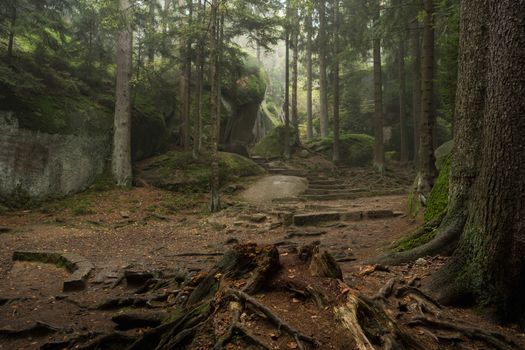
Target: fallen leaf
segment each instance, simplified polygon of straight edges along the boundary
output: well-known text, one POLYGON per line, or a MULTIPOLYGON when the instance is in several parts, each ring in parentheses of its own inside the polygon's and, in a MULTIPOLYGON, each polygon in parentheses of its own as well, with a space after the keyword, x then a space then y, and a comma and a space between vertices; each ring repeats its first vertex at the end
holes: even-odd
POLYGON ((287 347, 290 349, 296 349, 298 348, 298 344, 296 342, 292 341, 287 343, 287 347))

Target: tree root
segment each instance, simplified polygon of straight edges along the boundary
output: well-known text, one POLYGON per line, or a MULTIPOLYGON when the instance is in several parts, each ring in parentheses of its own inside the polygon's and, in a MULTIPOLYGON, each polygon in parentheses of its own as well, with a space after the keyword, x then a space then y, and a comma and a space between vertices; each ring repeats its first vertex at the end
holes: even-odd
POLYGON ((436 227, 439 226, 438 231, 434 239, 427 243, 407 251, 399 252, 394 252, 366 261, 367 264, 373 264, 396 265, 413 261, 421 257, 428 256, 433 256, 439 254, 449 254, 453 252, 462 230, 463 229, 464 221, 461 217, 447 219, 448 215, 441 223, 437 222, 435 223, 436 227))
POLYGON ((242 291, 238 291, 228 288, 225 290, 226 296, 231 295, 238 299, 240 301, 244 303, 248 303, 252 305, 255 309, 259 311, 263 314, 273 323, 277 326, 278 330, 283 330, 290 334, 297 342, 299 347, 301 347, 301 341, 305 341, 314 345, 318 345, 317 340, 300 332, 293 327, 285 321, 280 318, 276 315, 267 307, 252 297, 242 291))
POLYGON ((382 304, 351 292, 348 293, 346 303, 333 309, 336 316, 340 321, 343 327, 347 330, 354 340, 359 350, 374 350, 378 347, 384 349, 405 349, 409 348, 416 349, 420 348, 415 340, 400 331, 396 323, 384 310, 382 304))
POLYGON ((408 324, 413 327, 418 326, 422 326, 442 329, 459 332, 469 338, 475 340, 479 340, 484 342, 492 348, 500 350, 511 350, 515 348, 513 342, 509 340, 501 334, 493 332, 488 332, 479 328, 458 323, 457 321, 449 322, 423 316, 415 316, 408 324))
POLYGON ((61 331, 61 328, 56 327, 46 323, 38 321, 29 327, 21 329, 12 329, 8 328, 0 329, 0 336, 8 338, 19 338, 31 336, 37 337, 38 336, 43 336, 47 335, 61 331))

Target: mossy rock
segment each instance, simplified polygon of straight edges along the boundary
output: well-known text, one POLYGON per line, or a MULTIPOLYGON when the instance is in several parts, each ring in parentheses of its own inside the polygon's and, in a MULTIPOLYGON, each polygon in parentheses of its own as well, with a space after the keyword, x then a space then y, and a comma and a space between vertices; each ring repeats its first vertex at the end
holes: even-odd
MULTIPOLYGON (((261 139, 258 143, 254 145, 250 151, 251 155, 258 156, 270 159, 280 157, 284 154, 284 141, 285 127, 281 125, 275 128, 267 135, 261 139)), ((297 135, 295 131, 292 127, 289 127, 290 133, 290 144, 292 148, 297 135)))
POLYGON ((424 217, 425 221, 427 222, 431 220, 441 213, 446 210, 448 202, 449 185, 449 181, 451 168, 451 164, 452 154, 449 154, 441 159, 440 171, 439 175, 434 184, 427 201, 427 206, 424 217))
POLYGON ((439 170, 442 168, 443 164, 447 157, 451 154, 454 144, 453 140, 451 140, 444 143, 437 148, 434 152, 435 157, 436 161, 435 164, 437 169, 439 170))
MULTIPOLYGON (((373 161, 373 152, 374 138, 365 134, 347 134, 345 133, 340 135, 340 151, 341 163, 350 166, 367 166, 373 161)), ((321 139, 316 139, 309 142, 307 144, 313 151, 322 153, 330 159, 332 158, 333 146, 333 136, 321 139)))
MULTIPOLYGON (((154 186, 168 190, 186 192, 208 192, 211 181, 211 155, 207 153, 201 154, 198 159, 194 159, 191 152, 170 151, 162 155, 153 158, 149 160, 138 174, 139 178, 154 186)), ((219 152, 220 161, 219 165, 220 169, 220 179, 221 185, 239 177, 260 175, 264 173, 264 169, 249 159, 234 153, 219 152)))
POLYGON ((260 104, 264 99, 267 83, 267 77, 265 71, 253 56, 247 56, 244 61, 244 65, 242 69, 242 74, 235 84, 235 97, 234 101, 237 106, 240 106, 249 103, 253 103, 260 104))

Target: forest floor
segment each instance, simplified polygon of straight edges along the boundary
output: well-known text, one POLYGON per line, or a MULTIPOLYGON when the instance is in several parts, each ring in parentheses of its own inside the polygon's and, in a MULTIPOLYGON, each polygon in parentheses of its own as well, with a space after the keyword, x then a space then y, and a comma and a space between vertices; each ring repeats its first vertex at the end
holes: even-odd
MULTIPOLYGON (((275 244, 286 267, 285 272, 287 279, 307 279, 300 266, 287 260, 300 247, 318 240, 322 249, 331 253, 339 263, 346 284, 366 296, 373 296, 393 277, 405 282, 423 279, 444 264, 446 257, 428 257, 413 263, 393 267, 369 266, 365 261, 388 250, 392 243, 418 227, 423 220, 406 215, 406 193, 345 199, 308 200, 255 205, 243 202, 239 191, 221 196, 225 209, 212 215, 207 210, 208 195, 174 193, 150 187, 137 187, 126 190, 89 191, 64 199, 46 203, 36 209, 0 214, 0 349, 68 348, 63 341, 81 333, 88 339, 115 330, 114 314, 145 309, 167 312, 164 301, 156 304, 152 298, 145 304, 99 307, 108 301, 142 297, 136 293, 137 286, 126 282, 125 273, 149 273, 157 278, 168 278, 183 273, 204 273, 221 259, 222 254, 238 243, 255 242, 260 245, 275 244), (94 265, 87 288, 80 291, 62 292, 62 284, 69 274, 64 268, 40 262, 12 261, 14 251, 48 251, 79 254, 94 265), (383 217, 318 222, 308 226, 284 225, 282 213, 316 213, 328 211, 391 213, 383 217), (34 325, 46 325, 40 331, 34 325)), ((355 349, 328 307, 320 308, 310 302, 279 291, 265 293, 262 300, 277 314, 305 333, 319 339, 321 349, 355 349)), ((504 335, 516 349, 525 348, 525 335, 513 327, 501 327, 493 324, 471 309, 446 308, 441 311, 451 320, 456 320, 504 335)), ((484 342, 432 332, 416 326, 410 330, 425 349, 491 349, 484 342)), ((280 337, 268 327, 259 325, 253 329, 273 349, 296 349, 298 345, 293 338, 280 337)), ((356 187, 379 186, 376 176, 366 169, 342 169, 339 178, 348 178, 356 187)), ((391 179, 381 180, 384 187, 395 186, 408 189, 410 176, 399 177, 394 172, 391 179)), ((345 289, 331 281, 326 283, 335 295, 345 293, 345 289)), ((142 334, 148 327, 138 327, 125 332, 134 336, 142 334)), ((236 189, 244 187, 256 179, 242 179, 236 189)), ((233 342, 226 348, 241 349, 248 346, 233 342)), ((392 307, 401 308, 402 300, 392 307)), ((170 294, 169 286, 163 292, 170 294)), ((210 345, 201 345, 202 350, 210 345)))

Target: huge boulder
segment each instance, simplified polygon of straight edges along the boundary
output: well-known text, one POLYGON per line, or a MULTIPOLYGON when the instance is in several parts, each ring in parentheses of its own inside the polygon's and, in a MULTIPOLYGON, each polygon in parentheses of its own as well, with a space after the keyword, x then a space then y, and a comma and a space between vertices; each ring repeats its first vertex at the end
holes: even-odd
POLYGON ((247 148, 253 141, 255 136, 253 132, 258 117, 261 104, 264 99, 266 90, 266 75, 264 70, 256 61, 253 57, 247 57, 242 67, 240 77, 228 85, 224 90, 224 97, 230 102, 231 108, 231 114, 226 122, 222 136, 223 149, 248 156, 247 148))

